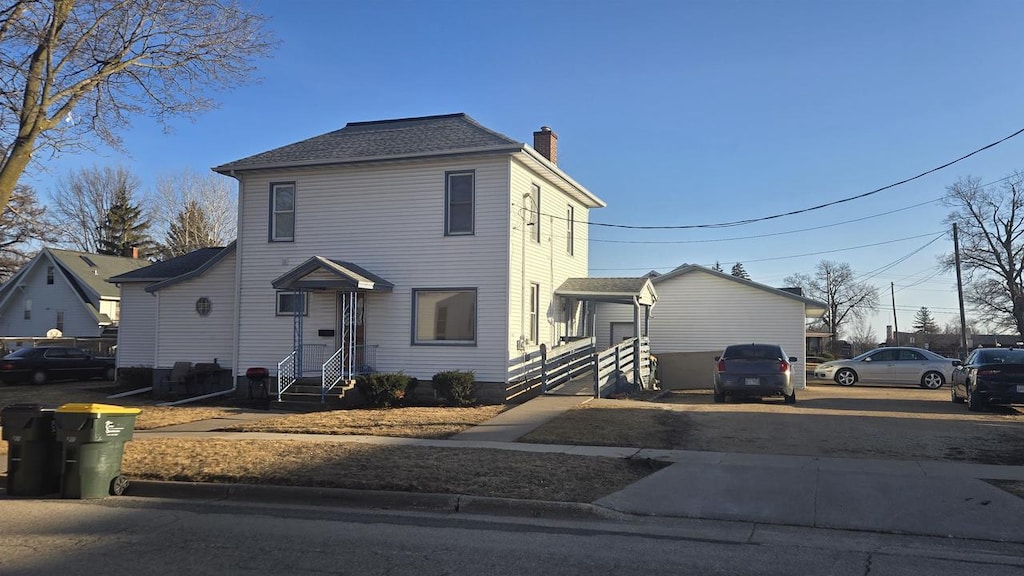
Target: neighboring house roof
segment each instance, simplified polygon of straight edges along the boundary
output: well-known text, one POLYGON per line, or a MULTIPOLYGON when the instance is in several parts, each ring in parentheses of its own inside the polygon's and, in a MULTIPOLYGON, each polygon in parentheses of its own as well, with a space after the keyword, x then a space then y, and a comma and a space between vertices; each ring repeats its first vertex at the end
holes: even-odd
POLYGON ((626 303, 636 303, 653 306, 657 300, 657 294, 649 278, 645 277, 632 278, 628 277, 611 277, 607 278, 569 278, 554 292, 558 295, 605 302, 626 303))
POLYGON ((134 283, 151 283, 146 288, 146 292, 155 292, 166 287, 201 275, 233 251, 237 242, 233 242, 226 247, 213 247, 201 248, 180 256, 156 263, 144 268, 109 278, 108 282, 113 284, 134 283))
POLYGON ((275 289, 286 290, 329 288, 346 288, 373 291, 390 291, 395 287, 392 283, 353 263, 318 256, 314 256, 273 281, 272 284, 275 289), (316 272, 325 272, 325 275, 317 275, 316 272))
POLYGON ((349 123, 343 128, 214 167, 214 171, 228 175, 241 171, 308 166, 333 165, 484 153, 525 153, 531 162, 544 166, 581 193, 580 201, 591 207, 604 207, 605 203, 588 191, 531 147, 483 126, 464 113, 444 115, 349 123))
POLYGON ((120 296, 119 288, 104 281, 107 277, 148 266, 149 262, 145 260, 44 247, 40 252, 0 288, 0 307, 4 306, 16 287, 22 284, 29 271, 43 262, 52 262, 56 270, 65 278, 72 289, 79 297, 83 305, 99 324, 111 324, 111 319, 105 314, 101 314, 98 309, 99 300, 118 300, 120 296))
POLYGON ((778 289, 733 275, 697 265, 684 264, 669 272, 653 278, 653 282, 657 284, 687 274, 695 272, 701 272, 774 294, 785 298, 801 302, 805 305, 805 313, 807 317, 821 317, 827 310, 827 304, 822 302, 804 297, 783 289, 778 289))
POLYGON ((103 298, 116 299, 121 296, 118 288, 106 282, 107 277, 142 268, 151 264, 148 260, 96 254, 67 250, 43 248, 52 255, 58 266, 62 267, 74 280, 103 298))

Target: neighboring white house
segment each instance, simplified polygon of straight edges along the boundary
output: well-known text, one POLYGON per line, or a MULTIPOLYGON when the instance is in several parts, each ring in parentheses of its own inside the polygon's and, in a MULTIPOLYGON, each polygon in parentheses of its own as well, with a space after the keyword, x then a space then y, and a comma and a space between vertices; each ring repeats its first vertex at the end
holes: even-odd
POLYGON ((167 285, 146 285, 144 278, 113 278, 125 289, 126 315, 140 312, 131 325, 159 324, 155 336, 123 338, 120 346, 127 364, 149 362, 159 371, 169 370, 175 361, 209 362, 213 355, 241 381, 248 367, 265 367, 276 377, 281 365, 286 375, 334 361, 330 356, 343 351, 348 362, 428 380, 444 370, 472 370, 479 384, 478 397, 505 401, 513 374, 510 366, 523 356, 581 334, 583 308, 556 297, 555 290, 568 278, 588 275, 588 212, 605 204, 557 166, 557 135, 546 127, 534 133, 533 147, 492 131, 462 113, 418 118, 350 123, 342 129, 216 167, 215 171, 238 179, 238 241, 233 251, 201 274, 167 285), (213 310, 223 309, 219 302, 233 298, 233 319, 213 332, 203 329, 191 308, 206 293, 215 294, 213 310), (182 312, 164 315, 170 305, 182 312), (233 262, 232 275, 223 271, 233 262))
POLYGON ((62 337, 98 337, 106 330, 117 327, 120 314, 120 294, 117 287, 105 281, 108 277, 148 266, 150 262, 137 259, 50 248, 44 248, 0 288, 0 337, 46 337, 59 331, 62 337))
MULTIPOLYGON (((797 369, 792 372, 796 387, 805 387, 805 335, 807 319, 820 318, 826 311, 826 304, 783 290, 695 265, 683 265, 668 273, 653 277, 652 281, 657 290, 658 302, 649 320, 651 351, 658 358, 658 376, 662 388, 712 388, 715 358, 730 344, 751 342, 778 343, 789 355, 798 357, 797 369)), ((598 349, 633 334, 633 312, 618 306, 598 303, 596 327, 598 349)))

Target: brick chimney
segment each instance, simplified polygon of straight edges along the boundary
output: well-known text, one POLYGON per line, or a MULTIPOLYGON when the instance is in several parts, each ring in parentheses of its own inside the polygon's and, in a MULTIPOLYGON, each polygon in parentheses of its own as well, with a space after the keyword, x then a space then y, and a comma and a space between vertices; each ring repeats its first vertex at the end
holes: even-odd
POLYGON ((553 163, 557 164, 557 135, 547 126, 542 126, 539 131, 534 132, 534 149, 553 163))
POLYGON ((138 247, 132 247, 132 256, 130 256, 134 259, 138 259, 140 255, 138 247))

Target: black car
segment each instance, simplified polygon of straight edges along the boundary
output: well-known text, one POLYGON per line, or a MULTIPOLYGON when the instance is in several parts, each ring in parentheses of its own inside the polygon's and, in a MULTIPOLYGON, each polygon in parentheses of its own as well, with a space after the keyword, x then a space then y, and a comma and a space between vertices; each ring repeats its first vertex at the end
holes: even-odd
POLYGON ((955 403, 966 403, 970 411, 980 411, 991 405, 1024 404, 1024 349, 1016 348, 983 348, 974 350, 962 364, 958 362, 952 374, 951 399, 955 403))
POLYGON ((721 356, 714 357, 717 363, 715 375, 714 402, 724 402, 727 396, 761 397, 770 396, 782 396, 786 404, 796 404, 796 397, 791 375, 792 363, 796 362, 798 358, 788 356, 779 344, 751 344, 729 345, 721 356))
POLYGON ((5 356, 0 363, 0 380, 6 384, 30 382, 36 384, 43 384, 52 380, 81 380, 95 378, 114 379, 115 359, 107 357, 99 357, 79 348, 64 346, 41 346, 33 348, 23 348, 5 356))

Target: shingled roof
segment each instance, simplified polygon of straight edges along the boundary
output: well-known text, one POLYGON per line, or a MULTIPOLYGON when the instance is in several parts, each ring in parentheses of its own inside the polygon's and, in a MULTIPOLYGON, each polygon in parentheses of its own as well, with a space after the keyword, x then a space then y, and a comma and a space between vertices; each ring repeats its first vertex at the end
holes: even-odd
POLYGON ((521 149, 525 145, 485 127, 464 113, 412 118, 348 123, 344 128, 218 166, 213 169, 220 173, 264 168, 309 165, 333 164, 489 151, 504 151, 513 152, 521 149))
POLYGON ((152 264, 146 267, 108 278, 107 282, 116 283, 145 282, 157 282, 177 277, 195 271, 204 265, 212 258, 225 249, 221 247, 209 247, 195 250, 186 254, 152 264))

